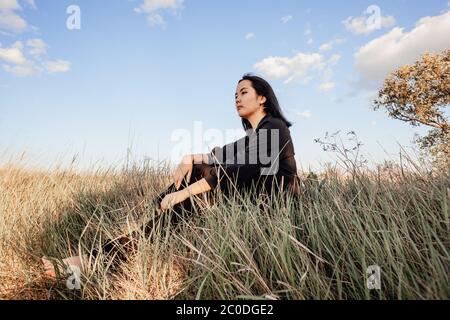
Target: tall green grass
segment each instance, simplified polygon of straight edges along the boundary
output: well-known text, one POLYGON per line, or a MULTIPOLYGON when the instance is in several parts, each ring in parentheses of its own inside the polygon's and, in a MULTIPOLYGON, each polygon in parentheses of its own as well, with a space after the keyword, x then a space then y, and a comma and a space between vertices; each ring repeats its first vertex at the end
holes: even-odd
POLYGON ((166 167, 135 167, 126 170, 82 176, 68 173, 33 173, 4 167, 0 174, 0 294, 2 298, 79 299, 376 299, 450 299, 449 274, 450 223, 449 212, 450 180, 449 171, 431 175, 425 171, 388 166, 372 170, 355 170, 349 175, 331 167, 317 174, 301 173, 302 189, 300 198, 274 193, 272 198, 254 194, 235 194, 227 199, 219 192, 209 199, 195 196, 196 211, 174 226, 169 219, 158 219, 158 214, 150 200, 169 182, 170 170, 166 167), (63 274, 59 282, 42 279, 39 258, 43 254, 60 259, 75 254, 83 255, 82 291, 73 291, 66 289, 63 274), (370 264, 381 267, 381 290, 368 290, 366 269, 370 264), (126 259, 121 260, 102 251, 102 245, 111 241, 126 259), (126 250, 116 239, 133 231, 133 250, 126 250), (155 221, 150 234, 145 234, 143 228, 150 219, 155 221))

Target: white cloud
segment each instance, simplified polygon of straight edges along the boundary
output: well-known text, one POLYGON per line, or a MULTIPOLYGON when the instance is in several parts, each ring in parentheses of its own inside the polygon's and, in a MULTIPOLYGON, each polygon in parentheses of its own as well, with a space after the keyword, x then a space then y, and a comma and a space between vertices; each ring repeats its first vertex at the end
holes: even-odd
POLYGON ((333 74, 333 70, 330 68, 328 68, 324 70, 323 75, 324 82, 329 82, 331 79, 333 74))
POLYGON ((61 73, 70 71, 71 64, 69 61, 61 60, 58 60, 54 61, 46 61, 44 64, 44 66, 49 73, 61 73))
POLYGON ((37 9, 36 5, 35 0, 27 0, 27 2, 29 5, 30 6, 34 9, 37 9))
POLYGON ((273 57, 271 56, 256 63, 253 67, 264 75, 269 78, 287 78, 284 82, 285 84, 290 82, 295 79, 299 79, 307 82, 310 78, 310 73, 315 70, 323 69, 325 65, 324 58, 321 54, 315 53, 310 54, 308 53, 299 53, 292 57, 273 57))
POLYGON ((328 61, 329 64, 331 65, 335 65, 340 61, 341 57, 339 54, 333 54, 328 61))
POLYGON ((27 27, 27 22, 21 17, 11 10, 0 10, 0 29, 2 29, 15 32, 19 32, 24 31, 27 27))
MULTIPOLYGON (((6 31, 17 33, 25 31, 28 27, 28 23, 15 11, 21 11, 22 8, 17 0, 0 0, 0 32, 3 34, 8 34, 6 31)), ((36 9, 35 5, 34 0, 27 0, 29 5, 36 9)))
POLYGON ((2 60, 8 63, 10 63, 18 65, 24 65, 27 61, 22 51, 23 45, 20 41, 19 41, 15 43, 9 48, 2 48, 0 45, 0 60, 2 60))
POLYGON ((335 83, 331 81, 333 74, 333 70, 330 68, 326 68, 323 73, 322 76, 322 83, 317 87, 318 91, 323 92, 327 92, 333 90, 335 87, 335 83))
MULTIPOLYGON (((28 50, 24 51, 24 44, 20 41, 15 42, 9 47, 3 47, 0 43, 0 61, 6 63, 1 67, 4 71, 17 76, 31 76, 39 74, 45 71, 49 73, 62 72, 66 72, 70 70, 70 61, 60 60, 42 62, 41 57, 47 53, 47 44, 41 39, 36 38, 30 39, 24 42, 28 50)), ((22 0, 19 5, 19 0, 0 0, 0 34, 12 36, 16 33, 24 31, 38 29, 30 25, 20 16, 15 12, 23 10, 20 4, 24 4, 29 7, 36 9, 36 4, 35 0, 22 0), (6 32, 5 30, 13 32, 13 33, 6 32)))
POLYGON ((308 23, 304 32, 305 37, 306 36, 310 36, 312 33, 312 31, 309 23, 308 23))
POLYGON ((331 41, 326 43, 325 43, 320 46, 319 50, 322 51, 328 51, 332 50, 333 46, 333 42, 331 41))
POLYGON ((4 48, 0 46, 0 61, 4 61, 3 70, 14 75, 23 77, 36 75, 46 71, 50 73, 66 72, 70 70, 71 62, 63 60, 48 61, 41 63, 39 57, 47 53, 45 48, 48 47, 42 39, 29 39, 25 44, 30 48, 29 53, 33 58, 28 59, 23 52, 24 46, 22 42, 18 41, 14 43, 11 47, 4 48))
POLYGON ((292 15, 289 15, 285 16, 281 18, 282 23, 286 23, 290 21, 290 19, 291 21, 293 17, 292 15))
POLYGON ((27 59, 23 53, 23 46, 22 42, 18 41, 8 48, 2 48, 0 45, 0 59, 9 64, 3 65, 3 71, 22 77, 27 76, 31 76, 40 73, 40 68, 36 66, 35 62, 27 59))
POLYGON ((166 25, 164 18, 160 13, 163 11, 167 11, 173 14, 177 14, 181 10, 184 8, 183 5, 184 0, 144 0, 139 7, 138 7, 133 10, 139 14, 144 13, 148 14, 148 21, 151 26, 156 25, 166 25))
POLYGON ((403 28, 396 27, 386 34, 379 37, 369 42, 360 48, 354 55, 357 68, 361 74, 361 78, 358 84, 369 89, 380 85, 382 80, 392 71, 405 64, 409 64, 419 59, 422 54, 426 52, 438 52, 450 47, 450 41, 448 35, 450 28, 450 11, 438 16, 429 16, 421 18, 410 32, 405 32, 403 28))
POLYGON ((153 13, 148 16, 147 21, 148 21, 150 26, 158 25, 165 26, 166 24, 164 18, 159 14, 153 13))
POLYGON ((349 17, 341 22, 345 25, 346 29, 357 35, 361 35, 362 34, 366 35, 371 33, 375 31, 379 28, 389 28, 395 25, 395 18, 392 16, 380 16, 379 27, 372 21, 374 19, 369 19, 369 17, 363 15, 358 17, 349 17))
POLYGON ((311 37, 307 42, 308 45, 311 45, 313 43, 313 39, 311 37))
POLYGON ((0 0, 0 10, 17 10, 21 8, 17 0, 0 0))
POLYGON ((254 33, 252 32, 248 33, 247 33, 245 37, 246 40, 248 40, 254 37, 254 33))
POLYGON ((294 114, 299 117, 304 119, 312 117, 312 113, 308 110, 301 112, 297 110, 293 110, 294 114))
POLYGON ((335 87, 335 83, 331 82, 323 82, 325 83, 321 83, 318 87, 318 90, 321 92, 327 92, 333 90, 335 87))
POLYGON ((341 44, 346 42, 346 39, 338 38, 335 39, 330 41, 323 44, 319 47, 319 50, 323 52, 332 50, 335 44, 341 44))
POLYGON ((41 39, 31 39, 27 41, 27 46, 30 47, 29 53, 34 56, 39 56, 45 54, 46 54, 46 50, 47 46, 43 40, 41 39))
POLYGON ((149 13, 162 9, 172 9, 176 10, 182 7, 184 0, 144 0, 140 7, 144 12, 149 13))
POLYGON ((338 54, 334 54, 327 58, 321 53, 308 53, 298 52, 294 50, 293 56, 271 56, 261 60, 253 65, 255 70, 270 79, 282 79, 284 84, 287 84, 296 81, 305 84, 316 77, 322 77, 322 83, 321 90, 328 91, 333 89, 335 85, 331 81, 333 73, 332 67, 339 63, 341 56, 338 54))
POLYGON ((33 61, 27 61, 25 64, 21 65, 9 66, 11 65, 4 65, 3 67, 4 71, 15 75, 21 77, 31 76, 39 74, 41 71, 41 69, 35 65, 33 61))

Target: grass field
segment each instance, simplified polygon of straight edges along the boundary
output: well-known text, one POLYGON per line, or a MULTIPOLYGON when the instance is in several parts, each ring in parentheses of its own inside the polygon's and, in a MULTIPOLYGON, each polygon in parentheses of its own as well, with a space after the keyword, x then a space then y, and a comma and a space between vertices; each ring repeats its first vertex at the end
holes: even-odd
POLYGON ((174 227, 164 220, 155 224, 150 236, 145 237, 141 227, 158 213, 149 201, 171 181, 168 166, 138 167, 126 170, 106 170, 83 174, 67 171, 40 172, 10 164, 0 167, 0 299, 337 299, 450 299, 450 253, 450 219, 449 215, 450 177, 448 171, 430 175, 416 167, 381 166, 376 169, 345 174, 332 166, 315 175, 299 172, 302 179, 302 195, 300 199, 286 198, 276 194, 273 199, 246 195, 225 199, 218 193, 213 203, 199 196, 195 199, 199 209, 194 216, 174 227), (44 277, 40 257, 44 255, 60 259, 80 253, 83 257, 81 290, 69 290, 66 286, 66 274, 56 281, 44 277), (134 250, 124 252, 128 259, 121 261, 101 252, 102 243, 138 229, 134 250), (381 269, 381 290, 368 290, 366 268, 377 264, 381 269), (93 250, 101 250, 96 256, 91 255, 93 250))

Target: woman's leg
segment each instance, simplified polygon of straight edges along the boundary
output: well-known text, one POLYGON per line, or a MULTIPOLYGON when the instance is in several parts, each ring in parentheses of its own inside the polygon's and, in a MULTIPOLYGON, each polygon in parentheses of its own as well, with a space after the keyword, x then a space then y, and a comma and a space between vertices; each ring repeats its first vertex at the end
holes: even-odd
MULTIPOLYGON (((156 197, 153 202, 159 206, 164 197, 169 194, 178 191, 185 189, 187 186, 192 184, 211 174, 211 169, 214 168, 210 165, 202 163, 203 164, 194 164, 192 173, 189 181, 186 181, 186 179, 183 179, 179 189, 176 190, 174 182, 165 190, 156 197)), ((185 201, 174 206, 173 210, 178 212, 181 207, 185 208, 188 212, 192 208, 190 199, 186 199, 185 201)))
MULTIPOLYGON (((165 213, 161 214, 146 224, 144 231, 147 237, 153 229, 154 224, 163 223, 163 224, 167 223, 169 218, 172 225, 179 223, 184 213, 192 213, 192 203, 190 197, 184 201, 174 206, 171 213, 165 213)), ((125 261, 127 256, 126 252, 134 248, 132 240, 138 238, 139 234, 137 232, 133 232, 128 236, 124 236, 118 239, 103 244, 102 249, 103 253, 111 256, 115 256, 117 261, 125 261)), ((184 178, 180 187, 177 191, 173 183, 165 190, 153 199, 153 203, 159 207, 162 200, 166 195, 186 188, 187 186, 200 180, 210 174, 212 166, 205 164, 194 164, 190 180, 186 182, 184 178)), ((55 279, 56 275, 55 267, 50 259, 45 256, 42 259, 46 275, 55 279)), ((74 265, 81 268, 81 260, 79 256, 74 256, 62 260, 64 265, 74 265)), ((94 250, 91 255, 98 256, 98 250, 94 250)), ((63 274, 63 270, 57 269, 63 274)))
POLYGON ((78 267, 80 270, 82 265, 81 260, 82 259, 78 256, 69 257, 62 260, 62 265, 56 262, 54 263, 46 256, 42 256, 41 260, 44 266, 45 271, 44 272, 45 276, 50 277, 48 278, 56 279, 57 275, 57 274, 55 267, 56 264, 58 272, 61 275, 65 274, 66 271, 68 267, 78 267))
MULTIPOLYGON (((193 209, 191 199, 189 198, 184 201, 174 206, 170 212, 166 212, 155 216, 153 219, 146 223, 144 230, 145 236, 149 236, 152 232, 154 225, 160 224, 164 225, 170 221, 170 225, 177 225, 186 213, 189 215, 192 214, 193 209)), ((135 242, 132 240, 139 238, 139 231, 135 231, 128 235, 127 235, 113 241, 108 242, 102 246, 103 252, 111 255, 116 254, 119 260, 126 260, 127 252, 134 249, 135 242)), ((173 183, 165 190, 153 199, 153 204, 159 208, 162 200, 166 195, 180 190, 184 189, 189 185, 200 180, 207 175, 210 174, 211 166, 204 164, 194 164, 190 180, 186 183, 184 178, 180 187, 177 191, 173 183)), ((94 255, 98 254, 94 251, 94 255)))
MULTIPOLYGON (((161 202, 165 196, 171 193, 179 191, 184 189, 188 186, 194 183, 211 174, 211 169, 214 168, 210 165, 202 163, 203 164, 194 164, 191 176, 189 181, 183 179, 179 189, 176 190, 174 182, 164 191, 154 198, 153 203, 159 208, 161 202)), ((188 215, 192 214, 193 209, 192 200, 189 198, 182 202, 175 205, 170 209, 171 213, 165 213, 160 215, 161 218, 165 219, 170 216, 171 223, 175 225, 178 224, 183 217, 187 213, 188 215)), ((146 227, 146 234, 148 234, 147 230, 148 231, 152 229, 152 226, 155 221, 151 221, 146 227)))

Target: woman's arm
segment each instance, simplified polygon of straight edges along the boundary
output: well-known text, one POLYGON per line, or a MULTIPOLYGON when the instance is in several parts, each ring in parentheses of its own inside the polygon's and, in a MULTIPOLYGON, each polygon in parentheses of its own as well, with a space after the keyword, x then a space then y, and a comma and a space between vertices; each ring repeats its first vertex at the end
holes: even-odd
POLYGON ((184 155, 173 176, 173 182, 177 190, 178 190, 183 180, 186 176, 186 180, 189 181, 192 173, 194 164, 200 164, 204 163, 209 164, 209 154, 188 154, 184 155))
POLYGON ((181 163, 186 164, 196 163, 199 164, 204 163, 208 163, 209 159, 209 155, 208 153, 206 154, 188 154, 182 157, 181 163))
POLYGON ((179 191, 183 193, 183 198, 187 199, 191 195, 193 196, 202 193, 212 190, 210 186, 207 182, 205 178, 202 178, 202 179, 188 186, 184 189, 179 191))
POLYGON ((202 179, 190 185, 184 189, 169 194, 165 196, 162 200, 160 204, 161 209, 164 211, 170 207, 174 205, 184 201, 190 197, 191 194, 192 196, 212 190, 205 178, 202 179))

